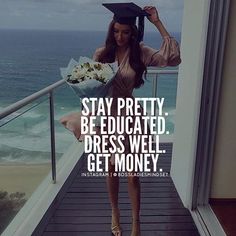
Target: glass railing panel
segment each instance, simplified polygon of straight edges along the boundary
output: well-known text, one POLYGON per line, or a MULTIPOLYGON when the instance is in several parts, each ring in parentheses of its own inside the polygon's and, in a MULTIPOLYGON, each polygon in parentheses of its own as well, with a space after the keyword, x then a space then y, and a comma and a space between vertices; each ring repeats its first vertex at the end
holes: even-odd
POLYGON ((81 106, 79 97, 75 94, 73 90, 66 84, 65 84, 60 87, 54 90, 54 107, 55 129, 55 134, 56 156, 56 161, 58 161, 63 154, 67 151, 69 146, 74 142, 75 138, 73 134, 73 133, 68 130, 60 123, 60 119, 64 116, 70 114, 70 113, 79 112, 81 111, 81 106))
POLYGON ((144 79, 144 85, 137 89, 134 89, 134 93, 133 91, 134 97, 152 97, 153 87, 153 79, 157 78, 155 74, 147 74, 146 77, 146 79, 144 79))
MULTIPOLYGON (((51 160, 49 116, 49 107, 48 100, 41 103, 37 106, 20 115, 22 112, 27 110, 30 106, 27 106, 11 115, 11 118, 16 115, 20 116, 7 123, 4 126, 3 121, 0 128, 0 233, 3 231, 41 183, 50 172, 51 168, 51 160)), ((9 120, 9 116, 3 119, 4 121, 9 120)))
POLYGON ((172 135, 174 132, 174 122, 175 118, 176 102, 177 87, 178 79, 178 73, 165 73, 165 70, 158 70, 162 72, 158 74, 153 73, 151 69, 150 68, 150 73, 147 74, 146 79, 144 84, 141 88, 134 90, 134 96, 137 97, 155 97, 164 98, 164 113, 168 113, 168 116, 166 118, 166 130, 168 130, 172 135), (154 93, 155 89, 154 87, 156 84, 156 97, 154 93), (157 81, 152 81, 155 80, 157 81))
POLYGON ((157 89, 157 97, 164 98, 164 112, 169 114, 168 115, 166 121, 166 129, 171 133, 169 134, 174 134, 175 113, 176 109, 176 101, 177 87, 178 79, 178 75, 177 73, 175 74, 159 74, 158 76, 157 89))

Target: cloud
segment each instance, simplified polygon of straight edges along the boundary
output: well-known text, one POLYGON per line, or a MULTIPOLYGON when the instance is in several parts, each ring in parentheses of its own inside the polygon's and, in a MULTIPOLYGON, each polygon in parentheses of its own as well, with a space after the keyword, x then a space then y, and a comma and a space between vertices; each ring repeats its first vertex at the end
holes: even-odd
MULTIPOLYGON (((76 29, 106 30, 109 22, 113 14, 101 5, 104 2, 130 2, 130 0, 86 0, 88 1, 82 0, 0 0, 0 28, 19 28, 62 29, 76 29)), ((137 0, 133 2, 143 7, 146 5, 153 5, 157 7, 161 17, 167 24, 171 30, 179 30, 181 25, 183 5, 183 0, 137 0)), ((151 29, 151 25, 149 28, 146 29, 151 29)))

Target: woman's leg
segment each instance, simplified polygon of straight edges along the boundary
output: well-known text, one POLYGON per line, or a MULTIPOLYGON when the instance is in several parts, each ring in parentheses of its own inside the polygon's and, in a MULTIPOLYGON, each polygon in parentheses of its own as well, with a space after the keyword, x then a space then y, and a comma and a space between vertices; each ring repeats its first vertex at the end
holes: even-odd
POLYGON ((131 236, 140 236, 140 197, 140 182, 138 177, 133 176, 129 176, 128 179, 128 187, 129 197, 131 202, 132 212, 132 231, 131 236))
POLYGON ((112 233, 116 236, 120 236, 121 234, 121 229, 119 219, 120 215, 118 206, 118 202, 119 184, 119 177, 117 176, 113 176, 114 170, 114 165, 111 165, 110 161, 109 164, 109 175, 106 179, 109 197, 112 210, 112 224, 111 229, 112 227, 112 233))

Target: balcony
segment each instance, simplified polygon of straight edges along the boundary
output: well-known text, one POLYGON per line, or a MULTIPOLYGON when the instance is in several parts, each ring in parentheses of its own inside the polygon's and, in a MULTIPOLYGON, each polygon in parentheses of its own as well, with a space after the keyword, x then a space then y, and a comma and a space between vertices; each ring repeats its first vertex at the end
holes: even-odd
MULTIPOLYGON (((16 121, 28 111, 35 108, 46 101, 49 105, 48 109, 50 128, 50 135, 47 135, 48 153, 47 170, 41 183, 38 181, 39 186, 35 187, 27 201, 2 234, 3 236, 18 235, 85 235, 110 235, 110 208, 105 183, 105 178, 97 177, 84 177, 80 174, 86 172, 86 156, 83 152, 83 144, 73 140, 70 146, 58 160, 57 153, 55 125, 55 90, 64 84, 64 79, 54 84, 4 109, 0 114, 0 119, 4 120, 1 125, 1 132, 4 132, 6 126, 16 121), (37 101, 35 105, 28 108, 28 104, 37 101), (24 107, 24 112, 17 112, 24 107)), ((170 176, 167 177, 146 177, 140 178, 142 195, 141 198, 141 228, 143 235, 182 235, 199 235, 189 212, 183 205, 180 199, 170 176)), ((131 227, 130 206, 127 191, 127 185, 126 178, 120 178, 120 194, 119 196, 121 212, 121 222, 124 233, 122 235, 129 235, 131 227)), ((152 89, 145 97, 155 97, 160 96, 158 89, 158 80, 163 76, 167 76, 165 79, 174 75, 176 80, 177 71, 173 70, 158 70, 150 67, 148 74, 152 81, 147 85, 152 89)), ((172 141, 171 137, 166 137, 162 140, 161 147, 166 150, 166 153, 161 155, 158 164, 162 167, 164 172, 170 173, 172 149, 172 141)), ((141 96, 138 91, 136 96, 141 96)))

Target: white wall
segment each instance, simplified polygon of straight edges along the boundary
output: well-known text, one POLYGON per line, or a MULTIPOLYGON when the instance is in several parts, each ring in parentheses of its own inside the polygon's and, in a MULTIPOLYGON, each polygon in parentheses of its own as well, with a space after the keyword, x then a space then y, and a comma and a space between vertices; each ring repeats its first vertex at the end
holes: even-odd
POLYGON ((226 44, 224 59, 224 64, 223 73, 219 114, 217 126, 217 132, 215 150, 214 155, 213 180, 212 178, 211 198, 236 198, 236 189, 235 185, 236 177, 236 64, 236 26, 235 28, 236 20, 236 2, 231 0, 229 21, 226 44))
POLYGON ((193 177, 195 161, 195 156, 197 137, 198 123, 200 106, 201 92, 204 62, 205 49, 207 33, 207 29, 209 6, 209 0, 184 0, 184 7, 181 45, 182 63, 180 67, 178 81, 177 104, 175 126, 175 130, 171 175, 178 192, 185 206, 190 208, 191 204, 191 198, 193 177))

